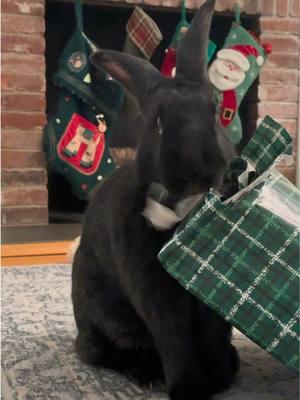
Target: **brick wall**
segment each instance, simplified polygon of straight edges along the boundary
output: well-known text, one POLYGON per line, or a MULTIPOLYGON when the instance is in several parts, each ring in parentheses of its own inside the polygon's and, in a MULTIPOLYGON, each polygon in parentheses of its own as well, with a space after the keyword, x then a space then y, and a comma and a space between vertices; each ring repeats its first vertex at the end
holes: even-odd
MULTIPOLYGON (((47 179, 44 156, 41 149, 42 129, 46 121, 45 112, 45 61, 44 56, 45 44, 44 37, 45 23, 44 19, 45 7, 45 0, 2 0, 2 223, 6 225, 39 224, 48 223, 47 196, 47 179)), ((260 102, 254 108, 259 120, 268 113, 282 123, 292 135, 294 140, 294 153, 292 157, 285 157, 280 164, 281 171, 293 181, 295 181, 295 168, 296 134, 299 125, 299 59, 298 55, 299 43, 299 0, 240 0, 241 10, 249 14, 261 14, 262 40, 273 42, 273 52, 261 75, 258 94, 260 102)), ((126 3, 141 3, 154 6, 179 7, 181 0, 126 0, 126 3)), ((232 9, 235 0, 217 0, 216 10, 220 12, 232 9)), ((187 0, 187 6, 194 9, 200 6, 203 0, 187 0)))
POLYGON ((260 78, 258 113, 259 119, 268 113, 280 122, 286 128, 293 138, 293 156, 282 158, 278 167, 291 181, 295 182, 296 176, 296 159, 297 137, 299 134, 299 48, 300 44, 299 35, 299 0, 261 0, 258 7, 262 14, 260 22, 261 24, 262 40, 273 44, 273 52, 269 58, 269 62, 264 68, 260 78))
POLYGON ((2 0, 2 140, 2 225, 40 224, 48 222, 47 176, 45 166, 45 161, 41 146, 42 130, 46 120, 45 113, 45 60, 44 56, 45 46, 44 34, 45 28, 44 14, 45 10, 44 0, 2 0))

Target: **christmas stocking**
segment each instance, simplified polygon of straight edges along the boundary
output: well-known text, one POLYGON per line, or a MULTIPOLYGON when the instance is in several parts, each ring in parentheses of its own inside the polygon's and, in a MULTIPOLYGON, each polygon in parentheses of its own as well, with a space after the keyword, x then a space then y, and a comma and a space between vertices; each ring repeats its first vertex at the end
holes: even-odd
POLYGON ((238 110, 240 104, 252 83, 254 82, 266 60, 266 55, 271 52, 271 44, 266 44, 261 46, 253 36, 240 25, 239 10, 237 6, 236 11, 236 20, 233 24, 228 34, 223 48, 217 52, 216 58, 212 63, 208 70, 209 78, 214 87, 215 97, 219 121, 226 131, 231 142, 235 144, 239 143, 242 137, 242 128, 238 110))
POLYGON ((109 140, 111 132, 111 127, 123 100, 123 88, 104 71, 99 72, 89 63, 89 56, 96 48, 84 34, 82 24, 82 13, 80 0, 76 0, 77 29, 69 41, 58 62, 58 69, 53 78, 55 84, 59 86, 60 90, 57 111, 54 117, 50 119, 44 131, 44 148, 47 155, 49 172, 61 175, 71 185, 73 193, 80 199, 84 200, 99 181, 112 172, 115 168, 109 149, 109 140))
POLYGON ((148 60, 150 59, 153 53, 162 39, 162 35, 156 23, 139 7, 135 7, 135 8, 128 21, 126 27, 127 35, 123 51, 126 53, 130 54, 147 59, 148 60))
MULTIPOLYGON (((123 51, 125 53, 149 60, 162 39, 162 35, 157 25, 140 7, 135 7, 135 8, 126 25, 126 30, 127 34, 123 51)), ((136 147, 138 139, 137 132, 140 132, 140 127, 143 122, 135 106, 132 98, 126 93, 124 98, 124 102, 113 128, 111 147, 136 147)))
MULTIPOLYGON (((181 14, 181 18, 177 25, 173 36, 170 43, 169 47, 166 51, 166 54, 163 63, 161 67, 161 73, 168 77, 175 76, 176 70, 176 51, 178 44, 184 35, 187 31, 190 25, 186 18, 186 11, 185 0, 182 0, 181 14)), ((208 52, 208 63, 214 53, 216 46, 212 41, 209 41, 208 52)))

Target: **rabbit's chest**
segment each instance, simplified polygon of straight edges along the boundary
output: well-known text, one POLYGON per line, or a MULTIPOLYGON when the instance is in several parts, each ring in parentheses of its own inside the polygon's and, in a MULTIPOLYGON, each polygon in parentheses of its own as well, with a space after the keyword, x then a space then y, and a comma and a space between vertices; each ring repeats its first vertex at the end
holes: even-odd
POLYGON ((168 191, 161 185, 157 183, 151 183, 146 200, 145 207, 141 214, 154 229, 158 231, 166 231, 175 228, 178 223, 183 220, 186 216, 203 196, 203 193, 188 196, 172 204, 172 208, 168 204, 168 191))

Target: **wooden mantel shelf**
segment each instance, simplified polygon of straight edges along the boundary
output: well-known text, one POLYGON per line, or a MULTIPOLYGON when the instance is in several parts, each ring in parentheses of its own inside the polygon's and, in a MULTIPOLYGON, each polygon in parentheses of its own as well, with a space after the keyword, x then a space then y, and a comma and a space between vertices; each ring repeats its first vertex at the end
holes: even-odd
MULTIPOLYGON (((82 5, 88 5, 106 7, 133 7, 137 5, 141 6, 147 9, 158 9, 165 10, 171 12, 175 11, 176 12, 180 11, 181 4, 181 0, 82 0, 82 5)), ((215 6, 217 12, 224 12, 233 11, 235 3, 238 3, 242 12, 249 14, 258 14, 260 11, 259 5, 259 0, 254 0, 248 1, 242 0, 238 0, 230 2, 222 0, 217 0, 216 3, 216 8, 215 6)), ((204 0, 186 0, 186 7, 188 11, 192 11, 199 8, 204 2, 204 0)), ((47 0, 48 2, 73 3, 76 1, 74 0, 47 0)))

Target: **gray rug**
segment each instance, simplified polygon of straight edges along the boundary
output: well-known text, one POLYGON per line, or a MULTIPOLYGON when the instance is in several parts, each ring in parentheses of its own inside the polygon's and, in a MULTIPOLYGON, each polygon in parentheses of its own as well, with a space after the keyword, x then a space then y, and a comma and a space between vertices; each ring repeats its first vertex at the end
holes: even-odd
MULTIPOLYGON (((75 355, 73 349, 73 342, 76 332, 72 312, 70 296, 70 265, 21 268, 2 268, 2 400, 77 400, 81 399, 92 400, 125 400, 168 399, 162 388, 142 389, 130 382, 124 377, 110 370, 96 369, 82 364, 75 355)), ((298 375, 284 366, 235 330, 234 339, 242 360, 241 369, 236 383, 231 390, 215 397, 216 400, 294 400, 299 398, 298 385, 298 375)))

